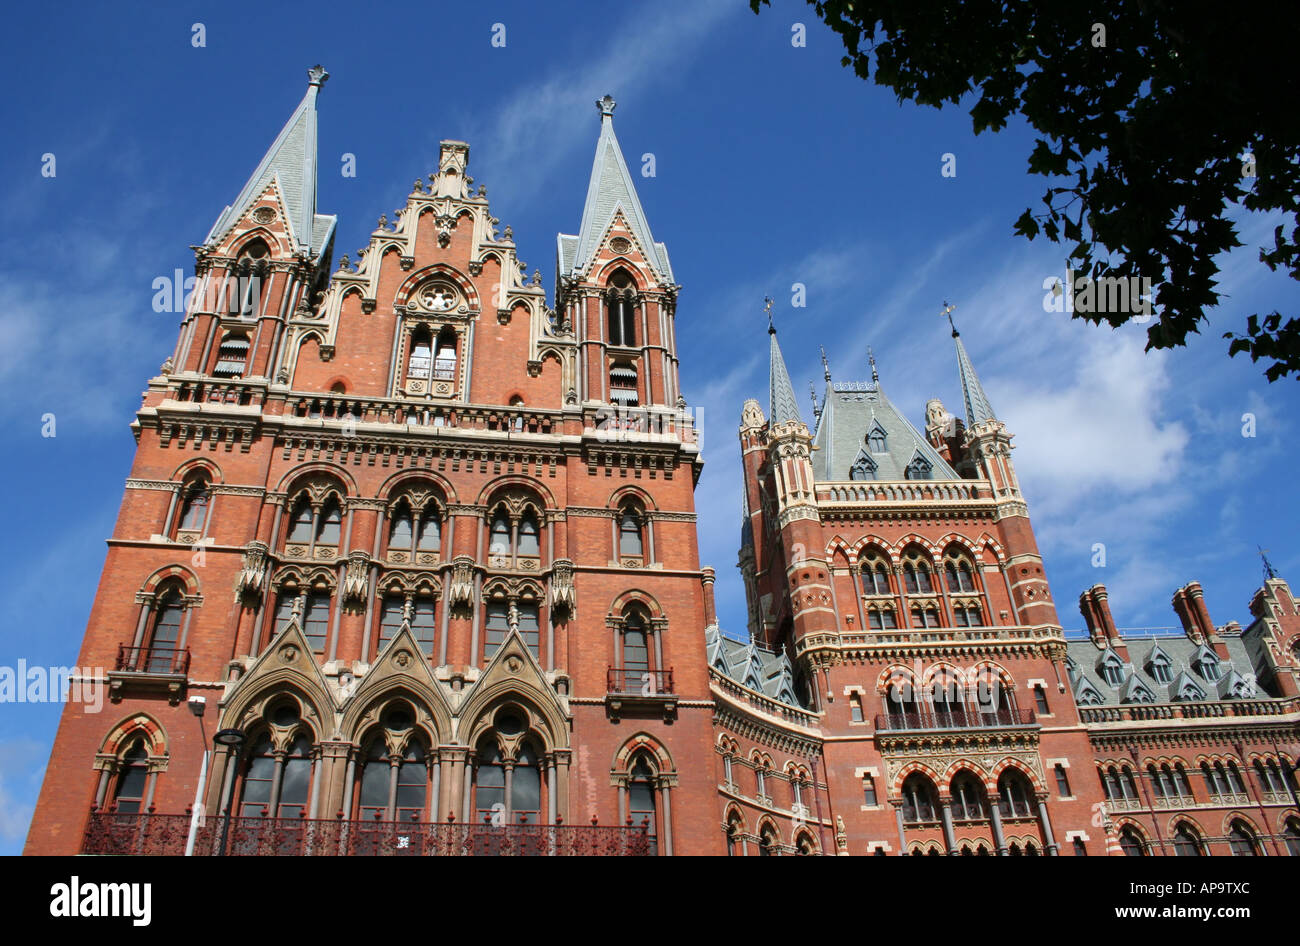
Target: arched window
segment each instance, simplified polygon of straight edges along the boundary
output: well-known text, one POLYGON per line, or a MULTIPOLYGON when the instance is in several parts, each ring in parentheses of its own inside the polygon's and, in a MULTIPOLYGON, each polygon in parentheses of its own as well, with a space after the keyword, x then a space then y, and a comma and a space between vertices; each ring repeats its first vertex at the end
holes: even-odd
POLYGON ((540 824, 542 819, 541 809, 542 801, 542 777, 540 756, 531 743, 526 741, 521 747, 510 775, 511 786, 510 799, 510 813, 512 823, 540 824))
POLYGON ((916 823, 936 821, 937 804, 933 785, 927 777, 915 771, 904 782, 902 788, 902 809, 904 823, 916 823))
POLYGON ((908 465, 905 471, 905 478, 909 480, 928 480, 932 478, 932 464, 922 455, 918 452, 908 465))
POLYGON ((904 587, 907 594, 931 594, 935 591, 930 564, 920 552, 912 552, 907 555, 903 564, 904 587))
POLYGON ((389 536, 389 549, 410 550, 414 536, 411 512, 409 506, 404 502, 395 513, 392 520, 389 536))
POLYGON ((421 595, 414 598, 411 616, 411 627, 412 633, 425 656, 432 656, 434 646, 436 630, 436 615, 435 602, 432 597, 421 595))
POLYGON ((497 816, 498 821, 504 817, 505 803, 505 767, 495 739, 486 736, 480 743, 474 768, 474 807, 477 823, 491 822, 494 812, 503 812, 497 816))
POLYGON ((418 740, 413 739, 408 742, 396 771, 395 809, 394 814, 395 820, 411 822, 420 820, 425 814, 428 785, 428 769, 427 758, 424 748, 418 740))
POLYGON ((1132 828, 1127 826, 1120 831, 1119 841, 1122 852, 1126 856, 1146 856, 1146 852, 1144 842, 1132 828))
POLYGON ((950 558, 946 559, 944 565, 948 588, 949 592, 971 592, 975 590, 973 571, 970 563, 964 558, 950 558))
POLYGON ((1206 681, 1218 681, 1222 674, 1219 658, 1207 649, 1203 649, 1194 661, 1194 666, 1206 681))
POLYGON ((636 343, 635 310, 635 286, 629 274, 621 268, 611 275, 606 296, 606 324, 609 344, 619 346, 634 347, 636 343))
POLYGON ((329 628, 330 594, 329 589, 314 589, 307 594, 303 613, 302 630, 305 638, 314 651, 319 653, 324 651, 329 628))
POLYGON ((877 463, 864 451, 860 451, 850 468, 850 480, 858 481, 875 480, 877 471, 877 463))
POLYGON ((457 336, 455 330, 448 326, 442 329, 437 338, 437 345, 433 363, 433 376, 434 380, 451 381, 456 380, 457 356, 457 336))
POLYGON ((881 454, 887 452, 887 436, 885 431, 881 425, 877 422, 868 435, 867 442, 869 451, 874 454, 881 454))
POLYGON ((988 817, 985 808, 983 787, 977 779, 968 773, 962 773, 953 780, 951 788, 951 805, 953 816, 959 820, 976 820, 988 817))
POLYGON ((1174 834, 1174 844, 1176 856, 1202 856, 1202 852, 1199 838, 1191 827, 1184 823, 1179 825, 1174 834))
POLYGON ((518 542, 517 555, 525 557, 536 557, 540 555, 539 527, 535 514, 528 510, 520 519, 518 529, 518 542))
POLYGON ((340 534, 342 517, 340 508, 336 499, 330 498, 324 505, 317 530, 316 544, 324 546, 337 546, 340 541, 340 534))
POLYGON ((737 856, 739 852, 739 848, 741 837, 743 833, 743 826, 738 815, 733 813, 728 820, 726 832, 727 856, 737 856))
POLYGON ((867 611, 868 625, 870 629, 879 630, 896 629, 898 624, 894 608, 887 606, 874 606, 867 611))
POLYGON ((376 657, 397 634, 404 619, 404 610, 405 600, 403 595, 394 593, 385 596, 381 605, 378 637, 376 647, 376 657))
POLYGON ((919 607, 913 607, 911 611, 913 627, 928 628, 935 628, 940 626, 939 614, 936 608, 931 607, 923 609, 919 607))
POLYGON ((1283 834, 1284 843, 1289 856, 1293 856, 1300 857, 1300 821, 1295 818, 1290 818, 1287 822, 1283 834))
POLYGON ((798 856, 811 856, 816 853, 815 846, 810 835, 806 833, 800 833, 796 841, 796 851, 798 856))
POLYGON ((292 543, 308 543, 312 540, 313 520, 313 510, 307 498, 304 496, 297 501, 292 514, 288 541, 292 543))
POLYGON ((629 772, 628 789, 628 815, 634 828, 646 823, 650 840, 650 851, 652 855, 657 853, 657 824, 656 791, 653 771, 642 753, 636 759, 629 772))
POLYGON ((496 512, 491 520, 489 554, 494 557, 510 557, 512 553, 513 542, 510 522, 506 512, 502 509, 496 512))
POLYGON ((1234 820, 1231 825, 1228 834, 1228 839, 1231 852, 1233 856, 1258 856, 1259 852, 1256 839, 1254 833, 1244 821, 1234 820))
POLYGON ((862 565, 862 574, 863 592, 867 595, 887 595, 891 593, 889 578, 889 570, 882 557, 873 552, 868 555, 862 565))
POLYGON ((1032 809, 1033 790, 1025 776, 1017 770, 1009 769, 1003 772, 998 782, 1000 812, 1004 818, 1021 818, 1030 816, 1032 809))
POLYGON ((651 660, 646 621, 640 612, 633 610, 625 619, 623 624, 622 661, 629 685, 634 685, 640 681, 642 675, 647 674, 651 668, 651 660))
POLYGON ((421 513, 419 524, 416 547, 418 551, 440 551, 441 533, 441 524, 438 508, 430 503, 421 513))
POLYGON ((116 783, 113 795, 113 806, 118 813, 127 814, 142 813, 147 795, 146 791, 148 779, 148 755, 143 739, 137 738, 122 756, 118 766, 116 783))
POLYGON ((257 817, 269 810, 271 803, 271 791, 274 780, 276 763, 269 734, 264 733, 254 743, 249 755, 243 783, 239 812, 240 817, 257 817))
POLYGON ((638 559, 642 559, 644 555, 644 547, 642 531, 642 517, 639 509, 630 505, 625 507, 620 511, 619 528, 619 557, 628 557, 638 559))
POLYGON ((156 606, 152 630, 146 652, 135 664, 138 669, 150 673, 167 673, 176 672, 180 635, 184 611, 180 594, 174 589, 167 592, 156 606))
POLYGON ((432 346, 431 335, 428 328, 421 326, 412 333, 409 358, 406 377, 408 382, 418 380, 423 381, 429 379, 432 365, 432 346))
POLYGON ((358 817, 364 821, 378 820, 387 816, 392 765, 389 759, 387 746, 382 736, 377 736, 372 741, 366 753, 361 772, 358 807, 358 817))
POLYGON ((776 832, 773 826, 769 824, 765 824, 760 832, 759 851, 760 856, 776 856, 778 853, 778 841, 776 832))
POLYGON ((206 474, 199 474, 184 488, 178 531, 201 533, 205 526, 210 498, 210 486, 206 474))

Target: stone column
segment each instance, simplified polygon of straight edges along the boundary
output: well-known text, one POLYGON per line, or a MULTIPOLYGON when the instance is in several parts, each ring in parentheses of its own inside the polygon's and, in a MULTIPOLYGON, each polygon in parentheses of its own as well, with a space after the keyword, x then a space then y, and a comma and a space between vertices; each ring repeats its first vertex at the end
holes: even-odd
POLYGON ((953 855, 957 853, 951 810, 951 800, 947 795, 940 798, 941 815, 944 837, 948 855, 953 855))
POLYGON ((1046 803, 1046 795, 1038 795, 1037 800, 1038 812, 1047 846, 1049 856, 1059 856, 1059 846, 1055 840, 1046 803))
POLYGON ((997 797, 991 797, 990 802, 990 817, 991 825, 998 856, 1004 856, 1008 855, 1008 849, 1004 836, 999 805, 997 797))

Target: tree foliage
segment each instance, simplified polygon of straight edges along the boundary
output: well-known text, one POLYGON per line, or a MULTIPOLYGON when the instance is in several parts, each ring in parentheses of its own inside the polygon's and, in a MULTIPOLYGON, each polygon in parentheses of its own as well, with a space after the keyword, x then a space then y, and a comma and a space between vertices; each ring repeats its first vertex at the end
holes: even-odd
MULTIPOLYGON (((1039 234, 1068 247, 1067 266, 1091 277, 1148 277, 1156 290, 1146 349, 1179 347, 1220 301, 1215 256, 1241 244, 1233 217, 1245 211, 1280 212, 1288 220, 1259 251, 1260 262, 1300 280, 1300 85, 1293 58, 1297 32, 1292 6, 1262 4, 1241 8, 1188 0, 1070 0, 935 2, 920 0, 808 0, 820 18, 842 39, 847 53, 841 61, 862 77, 891 88, 902 101, 941 108, 977 91, 970 113, 975 133, 1001 130, 1012 115, 1021 115, 1038 135, 1028 159, 1028 171, 1052 179, 1039 212, 1026 208, 1013 230, 1031 240, 1039 234)), ((1265 361, 1268 380, 1300 374, 1300 320, 1275 312, 1248 316, 1244 332, 1226 332, 1230 352, 1265 361)), ((1136 312, 1075 313, 1076 317, 1120 326, 1136 312)), ((770 0, 749 0, 755 14, 770 0)))

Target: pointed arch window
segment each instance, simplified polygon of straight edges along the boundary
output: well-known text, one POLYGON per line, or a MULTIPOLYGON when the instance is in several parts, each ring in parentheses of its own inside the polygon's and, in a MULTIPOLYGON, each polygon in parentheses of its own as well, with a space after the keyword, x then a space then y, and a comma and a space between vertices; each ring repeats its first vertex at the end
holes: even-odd
POLYGON ((1236 820, 1232 824, 1228 833, 1228 839, 1231 852, 1233 856, 1258 856, 1259 852, 1257 842, 1253 831, 1242 821, 1236 820))
POLYGON ((209 479, 206 474, 198 474, 184 489, 178 530, 186 532, 202 532, 206 522, 211 495, 209 479))
POLYGON ((909 463, 905 471, 905 478, 909 480, 928 480, 932 478, 932 463, 918 452, 909 463))
POLYGON ((383 599, 380 612, 380 621, 375 655, 377 656, 397 634, 404 619, 404 612, 405 600, 402 594, 388 594, 383 599))
POLYGON ((433 379, 438 380, 450 381, 455 380, 457 364, 457 334, 453 328, 446 326, 439 332, 433 363, 433 379))
POLYGON ((324 505, 317 530, 316 537, 316 544, 323 546, 338 546, 340 539, 342 516, 338 501, 331 497, 324 505))
POLYGON ((1287 820, 1283 835, 1284 843, 1289 856, 1300 857, 1300 821, 1295 818, 1291 818, 1287 820))
POLYGON ((887 452, 887 436, 885 431, 881 425, 877 422, 868 435, 867 440, 868 450, 873 454, 882 454, 887 452))
POLYGON ((876 479, 877 466, 874 460, 865 452, 860 452, 850 468, 850 480, 859 481, 872 480, 876 479))
POLYGON ((492 601, 487 606, 484 662, 488 662, 493 658, 508 634, 510 629, 509 616, 509 604, 505 601, 492 601))
POLYGON ((1003 772, 998 782, 1000 814, 1005 818, 1024 818, 1030 815, 1033 796, 1032 790, 1025 776, 1014 769, 1003 772))
POLYGON ((1124 856, 1146 856, 1145 846, 1143 841, 1131 827, 1125 827, 1120 831, 1119 843, 1124 856))
POLYGON ((621 509, 619 523, 619 556, 640 559, 644 558, 644 547, 642 527, 643 516, 636 506, 628 504, 621 509))
POLYGON ((365 759, 362 769, 359 789, 358 816, 363 821, 379 820, 387 815, 392 765, 389 758, 387 746, 381 735, 373 739, 365 755, 365 759))
POLYGON ((632 611, 626 618, 623 624, 622 655, 623 669, 635 680, 640 679, 640 675, 648 673, 651 668, 649 641, 645 619, 638 611, 632 611))
POLYGON ((408 504, 403 503, 393 517, 389 537, 389 549, 410 550, 413 539, 412 515, 408 504))
POLYGON ((657 854, 657 817, 656 790, 654 774, 644 755, 640 754, 636 759, 629 772, 628 789, 628 815, 634 828, 646 824, 649 837, 651 855, 657 854))
POLYGON ((974 572, 970 562, 963 557, 950 558, 943 563, 949 592, 975 592, 974 572))
POLYGON ((147 795, 148 771, 148 755, 142 738, 136 738, 120 759, 113 796, 113 807, 119 814, 137 814, 143 811, 147 795))
POLYGON ((1151 658, 1148 669, 1152 676, 1158 683, 1165 684, 1170 684, 1173 680, 1170 662, 1162 653, 1158 653, 1151 658))
POLYGON ((886 606, 876 607, 874 606, 867 611, 868 625, 871 630, 888 630, 897 629, 897 618, 893 608, 886 606))
POLYGON ((540 532, 536 516, 531 510, 524 513, 519 522, 518 531, 517 555, 525 557, 538 557, 540 553, 540 532))
POLYGON ((305 638, 314 651, 318 653, 324 652, 329 627, 330 593, 328 589, 314 589, 307 594, 303 611, 302 630, 305 638))
POLYGON ((1205 680, 1213 682, 1219 680, 1222 674, 1221 664, 1217 656, 1208 650, 1203 649, 1196 659, 1194 665, 1198 672, 1205 680))
POLYGON ((620 269, 611 275, 606 296, 606 326, 609 345, 629 347, 636 347, 635 304, 635 285, 630 275, 624 270, 620 269))
POLYGON ((913 627, 922 628, 936 628, 940 626, 939 614, 936 608, 931 607, 922 609, 920 606, 911 608, 912 624, 913 627))
POLYGON ((272 788, 275 778, 276 762, 269 734, 263 733, 255 742, 250 752, 243 782, 239 813, 240 817, 258 817, 270 810, 272 797, 272 788))
POLYGON ((139 669, 149 673, 170 673, 175 671, 184 611, 182 598, 177 590, 171 589, 163 596, 155 610, 152 629, 144 659, 138 662, 139 669))
POLYGON ((492 518, 490 529, 490 535, 489 554, 494 557, 510 557, 512 552, 512 537, 510 521, 504 509, 499 509, 492 518))
POLYGON ((396 779, 394 818, 399 821, 418 821, 425 815, 427 800, 429 774, 427 756, 423 746, 417 739, 411 739, 405 749, 394 774, 396 779))
POLYGON ((959 820, 978 820, 987 817, 982 786, 972 775, 964 773, 953 780, 951 788, 951 804, 953 816, 959 820))
POLYGON ((903 573, 905 590, 907 594, 933 594, 935 590, 930 563, 919 553, 914 552, 909 555, 903 564, 903 573))
POLYGON ((313 522, 314 516, 309 500, 305 497, 300 498, 294 507, 292 515, 288 541, 292 543, 309 543, 312 538, 313 522))
POLYGON ((883 559, 872 553, 867 558, 862 567, 862 574, 863 592, 867 595, 887 595, 891 593, 889 578, 889 570, 883 559))
POLYGON ((933 784, 921 773, 914 772, 906 778, 902 787, 902 814, 905 823, 922 823, 936 820, 937 806, 933 784))
POLYGON ((495 739, 485 738, 480 744, 474 769, 474 807, 477 823, 491 822, 493 814, 499 811, 504 813, 506 796, 505 766, 495 739))
POLYGON ((427 380, 430 376, 433 358, 431 333, 427 327, 421 326, 412 333, 407 371, 407 381, 420 380, 427 380))
POLYGON ((434 598, 426 596, 419 596, 414 599, 411 620, 411 627, 412 633, 420 647, 426 657, 432 656, 434 646, 436 630, 436 611, 434 598))

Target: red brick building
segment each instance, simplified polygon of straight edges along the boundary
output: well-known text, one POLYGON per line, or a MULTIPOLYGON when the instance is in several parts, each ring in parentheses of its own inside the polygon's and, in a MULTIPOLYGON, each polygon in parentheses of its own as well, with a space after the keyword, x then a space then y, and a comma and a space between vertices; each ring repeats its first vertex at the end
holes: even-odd
POLYGON ((745 487, 740 560, 750 613, 748 643, 708 630, 723 826, 731 853, 1173 855, 1300 854, 1295 767, 1300 748, 1300 611, 1286 583, 1271 574, 1251 603, 1252 625, 1212 625, 1196 582, 1178 591, 1173 602, 1185 632, 1127 637, 1116 629, 1100 584, 1080 596, 1086 634, 1063 632, 1011 457, 1011 435, 994 413, 955 328, 953 332, 964 421, 930 400, 923 436, 886 397, 873 360, 871 381, 832 382, 829 365, 811 429, 800 416, 775 330, 770 328, 770 392, 767 416, 756 401, 746 401, 739 428, 745 487))
POLYGON ((923 436, 886 398, 879 381, 828 384, 812 428, 802 421, 773 331, 769 412, 747 401, 740 426, 745 504, 740 565, 751 613, 747 641, 724 637, 713 610, 714 571, 699 564, 693 495, 702 461, 678 377, 675 280, 665 245, 654 240, 613 130, 613 99, 602 99, 595 158, 577 234, 560 236, 552 304, 468 174, 469 145, 443 141, 436 171, 415 185, 394 222, 381 217, 360 259, 332 263, 336 219, 315 208, 317 66, 305 96, 246 184, 196 249, 195 288, 172 355, 149 385, 132 428, 138 447, 78 662, 109 691, 102 713, 66 705, 27 844, 27 853, 472 853, 1191 853, 1299 851, 1293 770, 1297 751, 1300 615, 1286 583, 1271 577, 1251 604, 1252 625, 1213 627, 1194 584, 1174 598, 1186 634, 1138 641, 1115 630, 1100 586, 1084 594, 1085 637, 1063 633, 1010 457, 1010 440, 956 339, 964 423, 930 402, 923 436))

